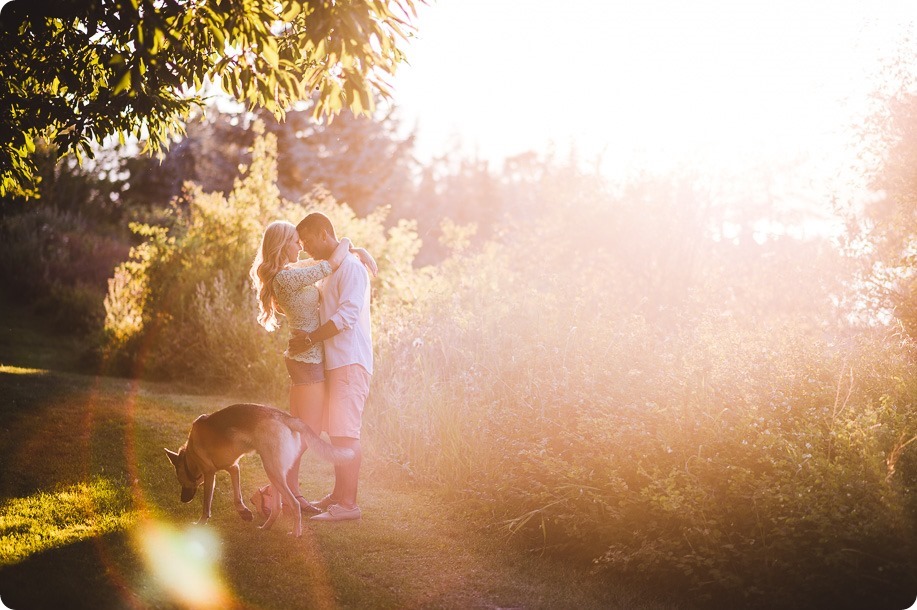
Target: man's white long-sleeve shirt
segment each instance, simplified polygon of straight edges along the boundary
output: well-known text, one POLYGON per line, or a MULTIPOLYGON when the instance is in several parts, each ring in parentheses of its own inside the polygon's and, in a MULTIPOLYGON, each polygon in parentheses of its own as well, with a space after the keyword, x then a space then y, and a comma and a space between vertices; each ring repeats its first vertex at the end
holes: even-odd
POLYGON ((373 374, 373 359, 370 314, 370 286, 368 273, 357 257, 349 253, 349 243, 342 242, 331 257, 343 257, 340 267, 322 281, 319 287, 321 292, 320 319, 323 324, 331 320, 340 333, 324 341, 325 369, 329 370, 353 364, 360 364, 368 373, 373 374))

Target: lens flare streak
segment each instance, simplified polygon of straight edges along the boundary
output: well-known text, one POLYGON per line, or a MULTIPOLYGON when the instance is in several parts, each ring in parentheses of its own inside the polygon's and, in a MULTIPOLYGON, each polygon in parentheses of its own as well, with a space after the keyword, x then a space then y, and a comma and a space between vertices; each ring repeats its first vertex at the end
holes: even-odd
POLYGON ((212 530, 196 527, 180 530, 167 524, 151 521, 138 528, 138 545, 150 573, 160 586, 180 604, 193 609, 224 608, 232 606, 230 594, 219 571, 220 541, 212 530))

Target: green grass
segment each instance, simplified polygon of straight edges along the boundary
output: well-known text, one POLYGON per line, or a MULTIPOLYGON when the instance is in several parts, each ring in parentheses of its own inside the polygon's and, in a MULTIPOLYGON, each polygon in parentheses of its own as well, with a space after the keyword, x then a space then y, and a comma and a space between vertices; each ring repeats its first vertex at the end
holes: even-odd
POLYGON ((10 565, 18 563, 34 554, 84 539, 122 530, 132 526, 138 516, 129 507, 129 498, 121 487, 116 487, 111 481, 100 479, 87 483, 81 483, 53 493, 40 492, 30 497, 10 499, 0 509, 0 565, 10 565))
MULTIPOLYGON (((64 345, 27 328, 5 329, 0 337, 0 483, 0 599, 10 608, 234 607, 255 608, 647 608, 671 607, 640 588, 594 580, 588 572, 520 549, 500 527, 466 518, 461 504, 446 501, 434 491, 405 485, 381 475, 386 470, 367 455, 361 489, 362 522, 338 524, 307 524, 301 540, 289 536, 290 520, 283 517, 270 532, 240 520, 231 506, 229 475, 219 473, 211 523, 204 527, 191 525, 200 513, 200 498, 183 505, 163 447, 177 448, 184 440, 195 416, 234 402, 235 398, 184 394, 168 386, 48 370, 69 360, 54 351, 64 345), (30 349, 17 343, 23 336, 46 351, 39 357, 26 357, 30 349)), ((330 466, 310 458, 304 461, 300 479, 307 498, 323 495, 333 480, 330 466)), ((242 488, 246 499, 266 479, 257 456, 243 458, 242 488)))

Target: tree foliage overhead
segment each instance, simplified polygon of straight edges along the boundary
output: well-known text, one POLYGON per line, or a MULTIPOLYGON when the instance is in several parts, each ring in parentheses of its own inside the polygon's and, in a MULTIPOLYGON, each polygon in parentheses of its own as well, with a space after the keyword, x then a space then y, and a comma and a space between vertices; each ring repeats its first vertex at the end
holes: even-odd
POLYGON ((253 107, 264 107, 280 118, 295 102, 315 97, 313 117, 332 116, 347 107, 356 114, 367 114, 374 109, 374 94, 390 97, 387 81, 403 58, 400 46, 410 34, 418 0, 16 0, 4 5, 0 17, 0 105, 5 109, 0 121, 0 195, 34 195, 34 167, 29 158, 39 137, 50 139, 60 151, 92 154, 90 143, 112 135, 134 134, 146 140, 151 150, 160 150, 181 127, 181 120, 193 105, 202 103, 206 82, 218 83, 225 92, 253 107))

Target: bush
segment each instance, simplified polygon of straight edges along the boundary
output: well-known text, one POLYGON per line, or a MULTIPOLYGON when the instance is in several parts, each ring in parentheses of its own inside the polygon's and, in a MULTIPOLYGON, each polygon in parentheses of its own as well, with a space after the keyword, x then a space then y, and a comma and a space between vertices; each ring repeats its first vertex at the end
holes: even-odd
POLYGON ((104 313, 102 302, 106 280, 112 268, 127 256, 128 246, 116 237, 93 231, 82 215, 59 210, 51 206, 35 205, 0 217, 0 280, 3 284, 5 296, 13 302, 28 305, 48 320, 50 327, 57 331, 78 334, 88 334, 101 330, 104 313))
POLYGON ((339 233, 370 250, 379 262, 380 278, 374 287, 375 307, 387 302, 402 302, 400 274, 409 268, 420 243, 410 223, 400 223, 387 230, 384 225, 389 209, 381 207, 365 218, 358 218, 348 206, 336 202, 320 188, 297 204, 281 199, 276 184, 276 143, 273 134, 257 136, 250 164, 229 194, 206 193, 192 184, 186 185, 184 195, 173 203, 167 222, 161 225, 135 224, 132 229, 143 241, 131 251, 129 259, 115 269, 105 301, 106 357, 113 368, 149 378, 188 381, 200 389, 256 390, 276 403, 285 402, 288 380, 281 356, 286 344, 287 332, 268 333, 257 324, 257 305, 247 274, 266 225, 279 217, 295 222, 313 210, 327 213, 339 233))
POLYGON ((675 224, 650 227, 632 202, 605 201, 593 208, 583 204, 573 216, 559 205, 539 222, 516 228, 507 245, 492 244, 479 253, 458 254, 428 274, 415 305, 380 325, 387 331, 377 338, 378 362, 367 420, 372 447, 408 478, 436 483, 530 547, 592 562, 598 574, 633 573, 714 605, 902 608, 916 594, 914 468, 917 443, 902 446, 917 430, 912 346, 873 330, 846 327, 830 296, 842 285, 837 257, 815 244, 782 244, 808 251, 810 267, 775 264, 774 245, 754 250, 710 242, 698 228, 696 253, 680 271, 675 263, 685 245, 675 224))

